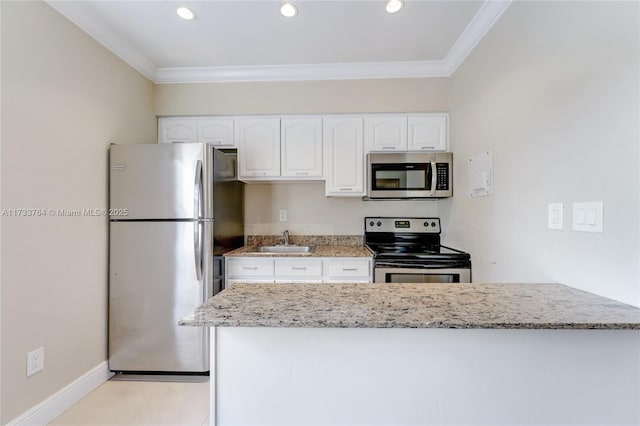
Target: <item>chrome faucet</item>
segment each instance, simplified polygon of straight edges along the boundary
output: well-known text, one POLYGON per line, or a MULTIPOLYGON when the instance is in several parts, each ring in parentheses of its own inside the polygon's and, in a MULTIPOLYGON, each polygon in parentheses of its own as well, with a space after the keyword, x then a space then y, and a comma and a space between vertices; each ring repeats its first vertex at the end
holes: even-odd
POLYGON ((282 236, 284 245, 289 245, 289 232, 288 230, 284 230, 282 233, 282 236))

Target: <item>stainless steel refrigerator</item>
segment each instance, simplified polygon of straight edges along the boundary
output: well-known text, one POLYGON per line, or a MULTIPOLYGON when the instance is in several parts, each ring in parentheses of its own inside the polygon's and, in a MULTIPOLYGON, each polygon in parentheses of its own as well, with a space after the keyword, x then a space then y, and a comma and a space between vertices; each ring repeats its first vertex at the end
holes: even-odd
POLYGON ((237 181, 235 156, 224 153, 207 144, 186 143, 182 144, 150 144, 110 145, 109 306, 109 369, 116 372, 201 373, 209 371, 209 346, 207 328, 178 326, 178 321, 207 299, 222 289, 224 282, 224 265, 222 254, 244 244, 243 215, 243 184, 237 181))

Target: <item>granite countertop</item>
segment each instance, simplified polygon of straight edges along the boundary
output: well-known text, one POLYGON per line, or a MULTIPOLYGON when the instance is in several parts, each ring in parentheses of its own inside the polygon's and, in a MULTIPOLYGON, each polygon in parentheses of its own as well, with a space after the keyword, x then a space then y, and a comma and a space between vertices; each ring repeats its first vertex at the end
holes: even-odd
POLYGON ((373 253, 365 246, 339 245, 317 245, 313 251, 309 253, 268 253, 252 252, 253 246, 245 246, 224 254, 228 257, 372 257, 373 253))
POLYGON ((640 309, 632 306, 559 284, 428 284, 312 284, 291 283, 287 284, 236 284, 213 297, 180 322, 181 325, 239 327, 424 328, 534 329, 640 329, 640 309))

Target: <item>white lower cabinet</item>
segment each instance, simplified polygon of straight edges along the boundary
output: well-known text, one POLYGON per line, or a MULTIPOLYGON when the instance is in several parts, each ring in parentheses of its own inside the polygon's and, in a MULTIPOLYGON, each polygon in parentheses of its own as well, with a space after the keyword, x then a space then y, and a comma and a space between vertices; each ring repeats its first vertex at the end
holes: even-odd
POLYGON ((226 257, 226 267, 225 288, 237 282, 250 283, 279 283, 290 282, 313 283, 344 282, 372 282, 372 258, 359 258, 284 257, 248 257, 226 257))
POLYGON ((327 258, 324 263, 324 282, 372 282, 372 260, 369 258, 327 258))
POLYGON ((226 258, 226 276, 230 278, 241 277, 260 279, 273 279, 274 271, 274 265, 273 258, 261 258, 249 257, 245 258, 238 257, 234 258, 226 258))
POLYGON ((289 282, 293 281, 300 282, 322 282, 322 259, 316 258, 274 258, 275 268, 274 278, 276 282, 289 282))

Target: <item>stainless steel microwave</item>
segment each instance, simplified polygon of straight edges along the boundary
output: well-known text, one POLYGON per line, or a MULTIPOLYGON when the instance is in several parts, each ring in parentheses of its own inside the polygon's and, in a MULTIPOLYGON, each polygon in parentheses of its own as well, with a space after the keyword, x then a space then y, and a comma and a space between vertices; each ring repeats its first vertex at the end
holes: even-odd
POLYGON ((435 198, 452 197, 452 153, 448 152, 427 153, 419 152, 408 152, 380 153, 372 152, 367 155, 368 187, 367 196, 371 199, 435 198))

